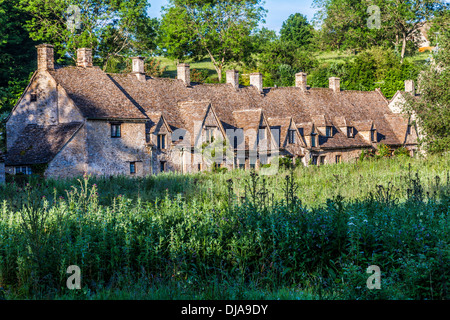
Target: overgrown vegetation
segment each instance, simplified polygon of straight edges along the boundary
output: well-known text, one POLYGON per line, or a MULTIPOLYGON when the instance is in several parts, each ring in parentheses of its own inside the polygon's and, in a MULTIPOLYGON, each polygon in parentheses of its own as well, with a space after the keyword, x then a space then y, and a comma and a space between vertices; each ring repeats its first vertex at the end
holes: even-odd
POLYGON ((422 160, 406 158, 384 159, 281 171, 277 176, 260 176, 254 172, 233 171, 222 174, 211 173, 191 175, 165 174, 141 179, 117 178, 81 178, 77 181, 33 181, 22 187, 12 184, 0 189, 0 288, 5 298, 121 299, 149 298, 154 299, 406 299, 449 299, 447 281, 450 268, 448 217, 450 205, 449 155, 422 160), (82 289, 71 291, 65 288, 68 265, 78 265, 82 271, 82 289), (368 265, 377 265, 382 269, 381 290, 369 290, 366 286, 368 265))

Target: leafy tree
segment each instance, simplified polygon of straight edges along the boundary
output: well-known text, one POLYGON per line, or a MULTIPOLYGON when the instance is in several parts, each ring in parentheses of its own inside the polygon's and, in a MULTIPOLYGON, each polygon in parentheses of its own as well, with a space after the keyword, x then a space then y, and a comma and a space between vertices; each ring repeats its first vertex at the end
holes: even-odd
POLYGON ((257 30, 253 33, 251 37, 252 37, 253 51, 254 53, 258 53, 263 52, 265 48, 278 39, 278 37, 275 31, 264 27, 258 30, 257 30))
POLYGON ((448 5, 442 0, 314 0, 315 6, 319 8, 315 18, 317 22, 321 24, 321 30, 320 35, 322 46, 326 45, 332 48, 347 48, 360 50, 365 49, 372 45, 381 46, 401 46, 401 61, 402 63, 409 43, 412 43, 420 28, 429 20, 443 11, 448 10, 448 5), (367 23, 371 14, 367 9, 372 5, 377 5, 380 9, 380 28, 369 28, 367 23))
POLYGON ((30 37, 28 32, 24 27, 25 22, 28 17, 23 11, 17 8, 18 0, 0 0, 0 87, 5 87, 11 79, 18 79, 27 78, 30 72, 34 70, 36 62, 35 51, 34 47, 35 43, 30 37))
POLYGON ((369 29, 367 25, 367 21, 371 15, 367 11, 368 7, 374 4, 372 0, 314 0, 313 5, 319 9, 315 16, 315 22, 322 28, 318 34, 320 46, 324 48, 327 47, 333 49, 351 49, 362 50, 367 48, 372 45, 381 45, 385 44, 389 36, 386 32, 375 28, 369 29))
POLYGON ((338 77, 344 78, 346 74, 346 63, 341 63, 334 62, 332 63, 325 63, 320 65, 312 71, 308 78, 308 83, 313 87, 329 87, 329 78, 337 76, 338 77))
POLYGON ((434 63, 430 65, 426 71, 421 73, 419 79, 420 95, 415 97, 407 96, 407 103, 404 109, 410 112, 414 112, 417 116, 416 122, 423 131, 425 135, 421 141, 425 149, 432 153, 438 153, 445 152, 450 150, 450 89, 449 85, 450 81, 450 30, 446 30, 439 38, 439 51, 435 54, 434 63))
POLYGON ((380 6, 383 10, 382 19, 382 28, 385 30, 392 31, 396 37, 396 44, 401 43, 401 62, 403 62, 407 47, 407 42, 413 40, 413 36, 418 34, 420 29, 428 20, 432 19, 435 15, 442 11, 448 10, 448 4, 445 4, 443 0, 377 0, 376 4, 380 6))
POLYGON ((146 12, 149 7, 147 0, 20 0, 21 8, 33 17, 27 22, 26 26, 34 40, 51 43, 55 46, 58 62, 62 62, 68 57, 75 61, 77 48, 84 47, 93 48, 99 63, 106 67, 110 58, 135 53, 143 54, 152 51, 155 47, 154 41, 157 24, 155 20, 148 17, 146 12))
POLYGON ((368 51, 358 54, 354 61, 350 63, 347 68, 347 72, 343 82, 345 89, 350 90, 358 90, 369 91, 375 89, 376 71, 377 71, 376 60, 368 51))
POLYGON ((342 79, 341 88, 348 90, 373 90, 379 87, 383 93, 387 98, 391 98, 397 91, 404 89, 404 81, 409 79, 416 80, 421 67, 406 61, 402 64, 398 55, 391 49, 384 49, 380 47, 373 47, 372 49, 366 50, 358 54, 353 61, 348 61, 344 63, 325 63, 313 70, 309 77, 308 82, 314 87, 328 87, 329 83, 328 81, 329 77, 336 76, 342 79))
POLYGON ((280 38, 267 44, 259 55, 258 64, 260 71, 266 75, 271 81, 266 82, 267 85, 271 85, 275 84, 283 86, 294 84, 294 74, 300 71, 309 72, 318 65, 317 61, 310 53, 299 48, 296 48, 292 42, 285 43, 280 38))
POLYGON ((220 82, 222 78, 222 71, 226 63, 237 61, 243 61, 249 57, 252 50, 251 36, 259 22, 263 21, 266 12, 261 5, 261 0, 169 0, 169 6, 163 8, 163 15, 160 28, 160 44, 166 56, 180 60, 189 57, 197 58, 206 55, 211 59, 220 82))
POLYGON ((312 26, 308 23, 307 18, 303 15, 299 13, 295 13, 290 15, 287 20, 283 22, 282 26, 280 31, 281 39, 284 43, 292 43, 294 47, 298 48, 303 47, 309 44, 312 36, 312 26))
POLYGON ((0 150, 4 151, 5 143, 5 130, 3 120, 5 120, 11 110, 27 85, 30 76, 36 67, 36 58, 35 43, 30 37, 28 31, 23 27, 29 16, 18 7, 18 0, 0 0, 0 150))
POLYGON ((446 29, 447 30, 450 29, 450 10, 442 10, 438 12, 437 12, 433 20, 432 21, 431 26, 428 32, 428 40, 430 41, 431 45, 437 45, 436 41, 437 39, 437 35, 440 34, 444 33, 446 29))

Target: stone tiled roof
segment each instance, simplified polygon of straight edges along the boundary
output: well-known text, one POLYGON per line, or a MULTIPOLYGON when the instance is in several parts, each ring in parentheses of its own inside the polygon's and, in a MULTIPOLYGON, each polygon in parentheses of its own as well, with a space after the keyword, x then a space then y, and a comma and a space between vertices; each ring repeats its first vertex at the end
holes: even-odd
POLYGON ((393 129, 393 131, 398 140, 402 143, 405 141, 406 137, 407 128, 409 124, 409 117, 401 114, 385 114, 385 117, 390 124, 393 129))
POLYGON ((70 123, 46 126, 27 125, 17 139, 13 147, 8 152, 6 158, 6 165, 30 165, 34 164, 47 163, 52 160, 78 130, 83 124, 79 121, 70 123))
POLYGON ((107 118, 146 119, 145 115, 127 94, 121 90, 121 88, 114 83, 110 77, 97 67, 89 68, 65 67, 49 71, 58 84, 62 86, 69 96, 80 110, 83 116, 87 118, 107 118))
MULTIPOLYGON (((104 118, 149 118, 153 121, 151 114, 161 114, 171 128, 185 128, 191 120, 189 116, 196 117, 203 112, 203 101, 210 103, 224 129, 250 127, 257 128, 260 119, 248 119, 249 123, 245 124, 243 118, 235 115, 244 110, 261 110, 266 118, 292 118, 296 124, 307 124, 303 129, 306 133, 313 125, 318 126, 330 125, 340 127, 354 124, 357 130, 365 130, 371 120, 376 128, 382 143, 394 145, 401 144, 385 114, 392 114, 383 95, 377 91, 344 91, 336 92, 328 88, 310 88, 305 91, 297 87, 265 88, 262 93, 252 86, 235 88, 230 84, 193 84, 186 86, 182 80, 146 77, 145 81, 139 80, 134 74, 115 74, 107 75, 97 68, 79 68, 70 67, 54 70, 52 74, 74 100, 85 116, 104 118)), ((371 145, 358 138, 348 138, 344 132, 339 132, 334 136, 321 142, 328 147, 371 145)))

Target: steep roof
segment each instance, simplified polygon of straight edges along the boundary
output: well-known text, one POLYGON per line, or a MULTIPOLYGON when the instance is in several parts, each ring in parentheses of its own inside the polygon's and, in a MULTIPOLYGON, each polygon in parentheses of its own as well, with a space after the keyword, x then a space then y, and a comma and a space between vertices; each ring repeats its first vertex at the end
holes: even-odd
POLYGON ((98 67, 89 68, 65 67, 49 71, 58 84, 62 86, 72 100, 79 109, 84 117, 89 118, 134 119, 146 119, 145 114, 140 110, 140 106, 134 103, 132 97, 128 96, 126 92, 122 91, 120 87, 116 85, 112 79, 98 67))
MULTIPOLYGON (((139 80, 134 74, 113 74, 107 75, 97 68, 82 69, 70 67, 54 70, 54 76, 63 86, 85 115, 105 117, 145 118, 145 114, 150 118, 150 114, 161 114, 171 127, 189 129, 185 127, 190 121, 189 116, 198 117, 197 111, 203 113, 203 101, 209 101, 223 128, 241 128, 251 126, 257 128, 256 118, 251 120, 252 124, 245 124, 247 116, 243 110, 249 110, 256 115, 260 109, 267 118, 292 118, 295 123, 300 124, 310 123, 317 126, 332 125, 339 127, 343 124, 355 123, 360 124, 365 121, 372 121, 382 139, 380 142, 388 144, 401 144, 388 121, 384 115, 392 113, 385 98, 378 91, 342 91, 337 93, 328 88, 311 88, 305 91, 298 87, 264 88, 262 94, 253 86, 235 88, 230 84, 199 84, 193 83, 187 87, 182 80, 146 77, 145 81, 139 80), (246 115, 245 117, 235 116, 238 114, 246 115)), ((352 145, 356 142, 354 138, 347 138, 343 132, 339 143, 346 141, 352 145)), ((309 124, 304 128, 309 130, 309 124)))
POLYGON ((26 126, 17 139, 13 147, 8 152, 6 156, 6 164, 19 165, 28 165, 46 163, 50 162, 56 155, 66 144, 81 127, 84 123, 80 122, 73 122, 69 123, 46 126, 39 126, 32 124, 26 126))
POLYGON ((390 124, 393 129, 394 133, 398 140, 402 143, 404 142, 406 138, 406 134, 409 123, 409 117, 402 114, 386 114, 385 116, 387 120, 390 124))

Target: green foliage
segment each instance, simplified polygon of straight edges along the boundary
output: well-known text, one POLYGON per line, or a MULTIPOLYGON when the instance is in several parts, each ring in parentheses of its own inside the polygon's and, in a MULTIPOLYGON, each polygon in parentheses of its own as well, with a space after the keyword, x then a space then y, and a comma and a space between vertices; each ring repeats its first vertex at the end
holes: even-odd
POLYGON ((229 0, 199 1, 181 0, 171 0, 168 6, 163 8, 163 15, 160 28, 159 41, 162 51, 167 56, 181 61, 187 57, 197 57, 209 56, 217 73, 219 82, 221 81, 223 68, 226 63, 237 61, 244 62, 250 55, 252 46, 251 37, 252 32, 256 30, 258 23, 263 20, 265 13, 260 0, 247 0, 243 1, 229 0))
POLYGON ((401 46, 400 56, 402 63, 409 45, 415 52, 416 46, 412 41, 422 25, 449 7, 442 0, 419 0, 409 1, 387 0, 364 1, 356 0, 314 0, 314 4, 319 9, 316 15, 316 21, 321 23, 321 29, 318 34, 318 44, 321 49, 344 49, 363 50, 375 45, 396 49, 401 46), (368 22, 372 15, 367 10, 370 5, 377 5, 380 10, 380 28, 368 28, 368 22))
MULTIPOLYGON (((30 39, 28 31, 25 28, 25 23, 29 16, 18 7, 19 0, 0 0, 0 89, 7 88, 10 81, 17 82, 27 77, 35 68, 36 62, 35 55, 34 41, 30 39)), ((0 104, 2 100, 2 96, 0 94, 0 104)))
POLYGON ((404 80, 416 80, 422 67, 407 61, 401 63, 400 58, 393 50, 387 49, 380 47, 374 47, 360 53, 352 60, 340 63, 338 62, 322 64, 312 71, 308 80, 313 87, 328 87, 328 77, 337 76, 341 78, 341 88, 348 90, 357 90, 370 91, 376 88, 380 88, 383 94, 389 99, 399 90, 404 90, 404 80))
POLYGON ((190 74, 191 80, 192 82, 203 83, 205 82, 209 75, 209 74, 208 70, 203 69, 201 70, 197 69, 193 68, 195 69, 191 69, 190 74))
MULTIPOLYGON (((295 73, 300 71, 309 72, 318 64, 317 60, 308 52, 297 48, 291 43, 278 39, 266 44, 263 48, 258 59, 258 69, 271 81, 270 85, 291 86, 295 84, 295 73)), ((269 85, 268 81, 266 84, 269 85)))
POLYGON ((439 51, 433 56, 434 62, 428 66, 425 72, 421 73, 419 82, 420 90, 420 96, 416 97, 406 96, 407 100, 404 111, 413 112, 418 116, 417 122, 418 126, 424 131, 425 136, 421 137, 421 145, 431 153, 437 153, 448 152, 450 149, 450 89, 449 85, 450 81, 450 33, 447 29, 439 38, 439 51))
POLYGON ((377 149, 378 155, 381 157, 389 157, 391 156, 391 152, 389 146, 388 146, 384 144, 380 144, 377 149))
POLYGON ((121 55, 150 53, 155 47, 155 30, 158 26, 156 19, 152 19, 147 16, 148 2, 144 0, 121 0, 115 1, 103 0, 20 0, 20 7, 32 18, 27 21, 26 26, 33 40, 54 44, 58 62, 73 63, 76 58, 76 49, 83 47, 93 48, 96 62, 106 68, 109 60, 121 55), (79 23, 71 27, 67 24, 68 20, 78 19, 79 23), (76 5, 80 10, 79 20, 75 11, 69 9, 76 5), (67 56, 72 59, 67 61, 67 56))
POLYGON ((308 45, 312 36, 312 26, 308 23, 307 18, 303 15, 299 13, 295 13, 290 15, 286 21, 284 21, 280 30, 280 38, 282 42, 287 43, 292 43, 293 47, 300 48, 308 45))
POLYGON ((91 179, 87 177, 74 181, 57 181, 33 182, 23 187, 11 184, 0 189, 0 279, 5 298, 34 299, 111 299, 115 297, 169 299, 180 298, 209 299, 286 298, 347 299, 447 299, 446 273, 450 266, 447 250, 449 244, 448 207, 450 203, 450 182, 447 173, 449 158, 432 158, 425 160, 404 159, 295 169, 272 177, 239 171, 222 174, 180 175, 164 174, 154 177, 131 179, 123 177, 91 179), (66 287, 68 265, 79 265, 82 273, 82 290, 69 291, 66 287), (379 265, 382 272, 382 290, 369 290, 366 286, 368 265, 379 265), (143 198, 150 192, 159 192, 153 200, 143 198), (314 190, 316 197, 304 197, 310 190, 314 190), (353 190, 354 196, 338 194, 353 190), (313 204, 308 209, 303 200, 313 204))
POLYGON ((410 155, 410 153, 407 148, 406 148, 402 146, 403 147, 398 148, 395 150, 394 151, 394 156, 400 156, 400 157, 404 156, 409 157, 410 155))
POLYGON ((371 1, 349 0, 314 0, 314 4, 318 9, 315 16, 316 22, 321 23, 321 29, 317 35, 318 46, 323 49, 346 49, 363 50, 368 48, 373 45, 378 45, 388 43, 392 38, 392 34, 388 34, 384 30, 370 29, 367 26, 367 21, 370 15, 367 12, 367 8, 375 3, 371 1))

